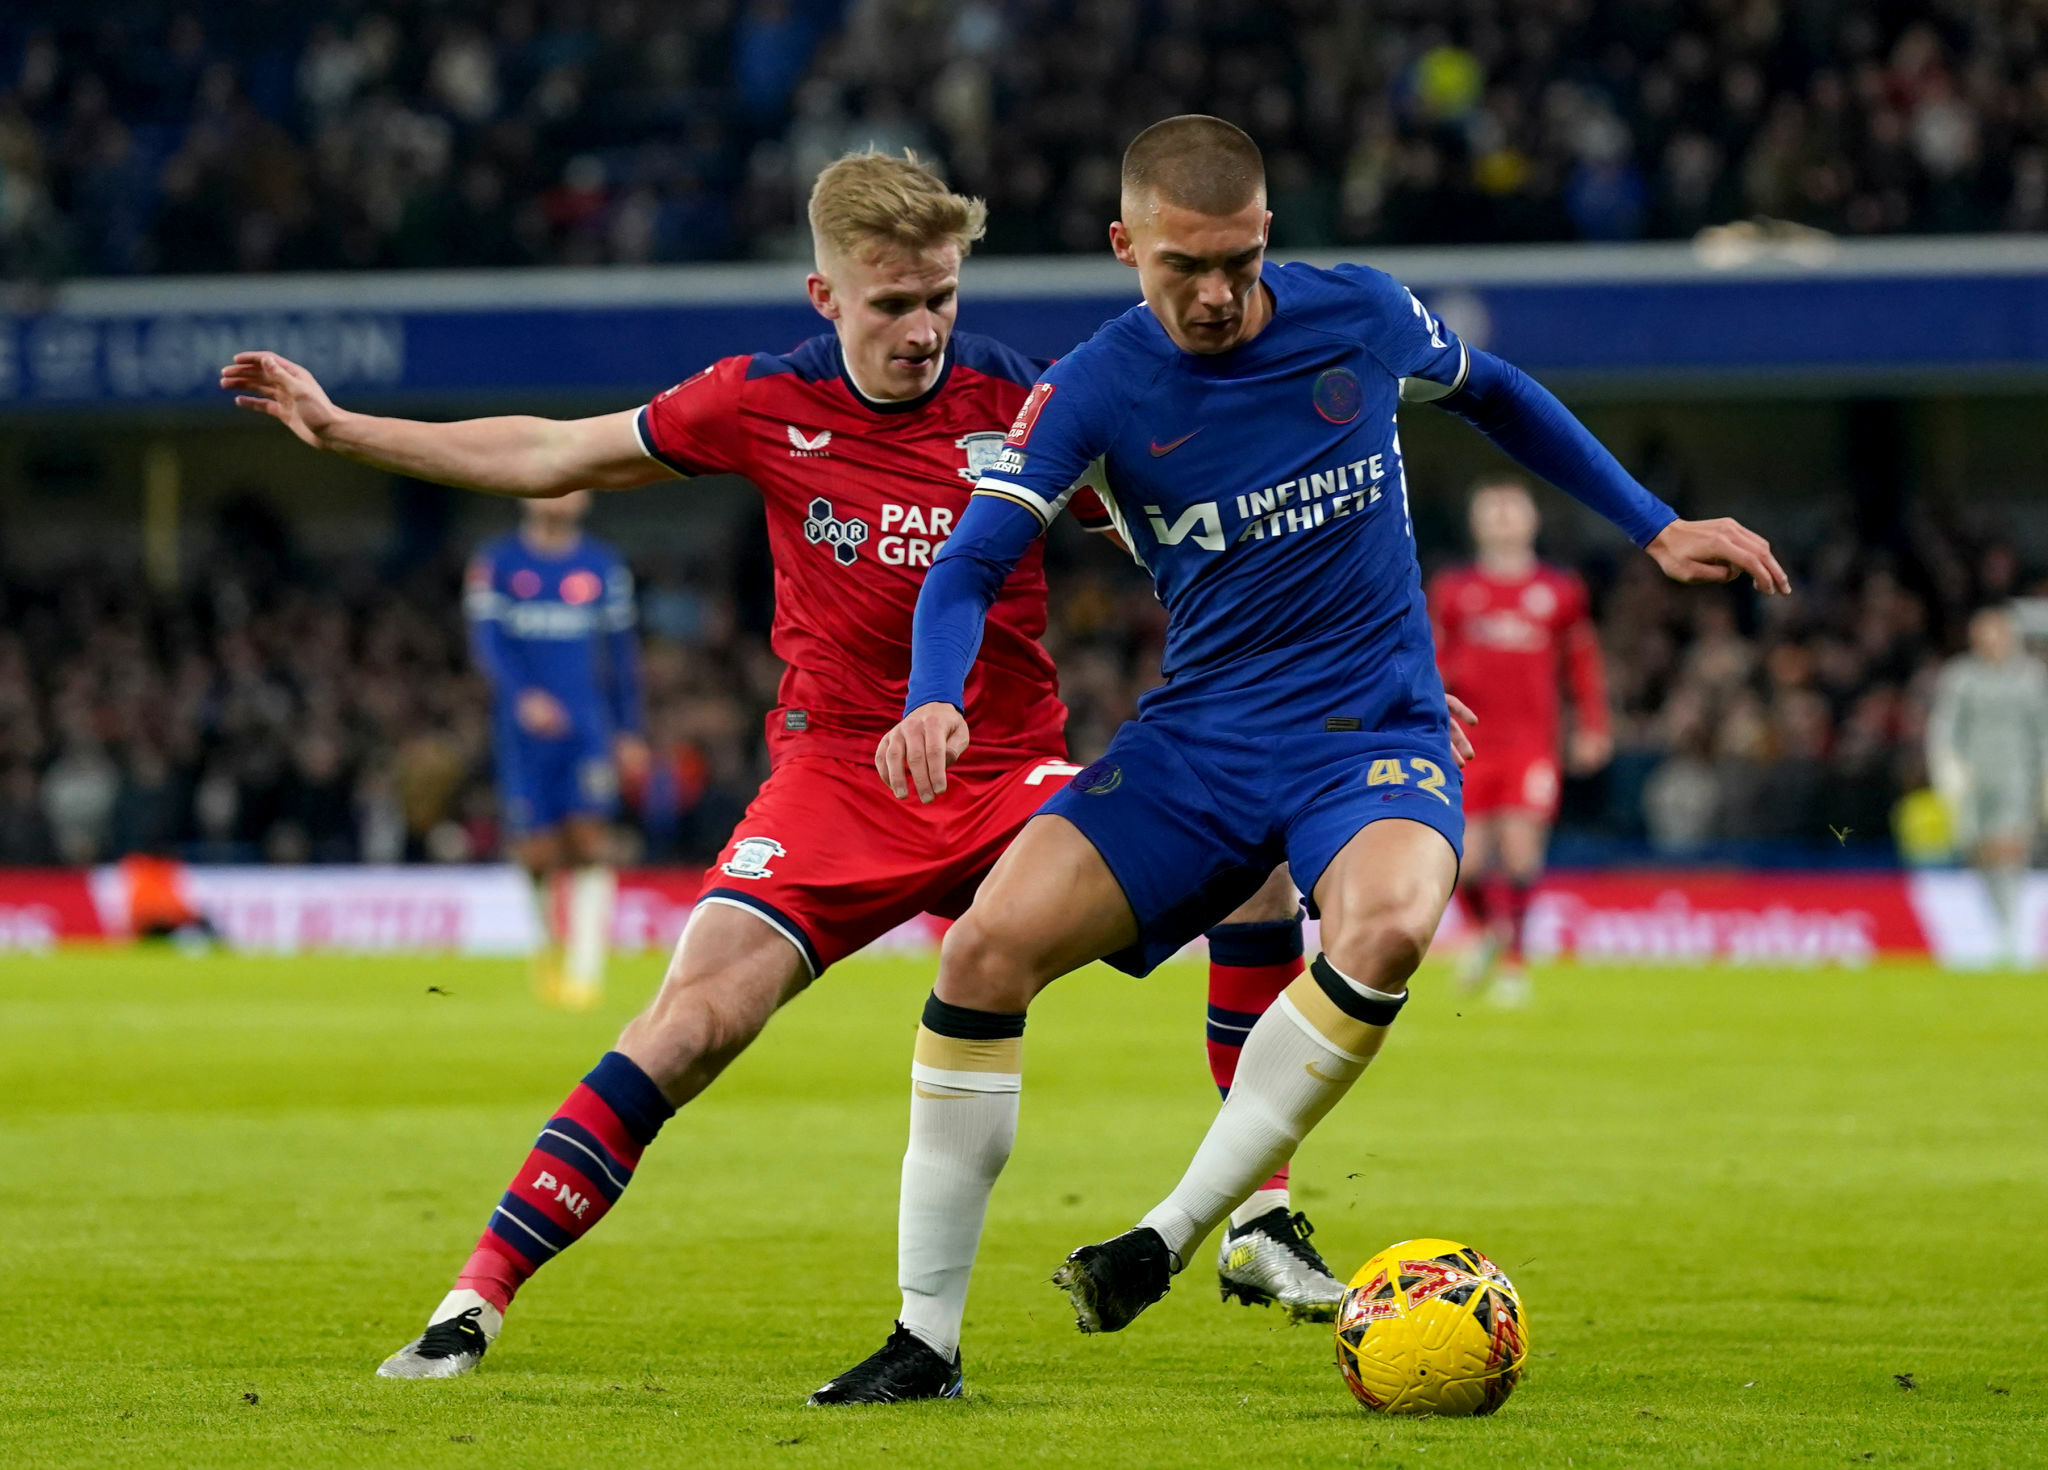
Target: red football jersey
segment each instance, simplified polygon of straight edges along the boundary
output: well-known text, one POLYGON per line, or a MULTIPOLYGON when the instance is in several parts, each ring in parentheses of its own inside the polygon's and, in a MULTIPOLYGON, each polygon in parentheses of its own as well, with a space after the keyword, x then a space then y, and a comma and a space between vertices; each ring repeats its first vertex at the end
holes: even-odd
MULTIPOLYGON (((877 740, 902 717, 910 666, 912 614, 926 570, 963 512, 980 472, 997 453, 1042 365, 984 337, 955 332, 935 387, 916 400, 885 404, 864 398, 845 375, 835 336, 822 334, 789 353, 727 357, 656 397, 635 421, 646 453, 683 474, 736 473, 750 479, 765 496, 776 596, 771 645, 787 666, 767 728, 776 757, 802 749, 857 759, 871 759, 877 740)), ((973 743, 968 756, 1064 756, 1066 710, 1058 697, 1055 667, 1039 640, 1045 631, 1047 589, 1040 546, 1034 546, 1009 577, 987 617, 985 637, 964 694, 973 743)), ((1107 524, 1107 515, 1095 504, 1079 510, 1084 523, 1107 524)))
POLYGON ((1574 573, 1539 564, 1526 578, 1500 581, 1474 566, 1447 570, 1431 580, 1427 596, 1437 647, 1438 664, 1447 691, 1465 701, 1479 719, 1475 742, 1502 750, 1555 752, 1558 743, 1561 674, 1570 679, 1577 729, 1605 732, 1609 725, 1601 653, 1585 586, 1574 573))

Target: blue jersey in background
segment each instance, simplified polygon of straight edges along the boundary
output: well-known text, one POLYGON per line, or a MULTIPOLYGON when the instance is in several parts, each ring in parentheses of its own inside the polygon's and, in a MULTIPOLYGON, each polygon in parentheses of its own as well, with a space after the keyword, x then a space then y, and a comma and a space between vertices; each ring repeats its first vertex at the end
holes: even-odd
POLYGON ((569 815, 607 816, 616 806, 617 782, 611 747, 614 734, 639 732, 641 719, 632 577, 621 556, 607 544, 586 534, 565 554, 542 554, 515 531, 488 542, 472 559, 466 579, 465 606, 477 662, 493 687, 494 733, 501 796, 509 826, 518 831, 555 826, 569 815), (557 699, 567 716, 568 728, 558 736, 541 737, 520 728, 514 711, 521 691, 537 687, 557 699))

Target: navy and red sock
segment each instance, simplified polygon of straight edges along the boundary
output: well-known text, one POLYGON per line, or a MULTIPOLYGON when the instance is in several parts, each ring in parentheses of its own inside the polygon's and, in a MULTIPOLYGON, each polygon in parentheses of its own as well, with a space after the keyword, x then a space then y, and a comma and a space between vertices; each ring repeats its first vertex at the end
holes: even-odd
POLYGON ((530 1275, 586 1234, 611 1209, 630 1182, 644 1150, 676 1110, 652 1079, 621 1052, 607 1052, 571 1093, 547 1124, 493 1213, 476 1248, 459 1275, 455 1286, 476 1291, 503 1312, 530 1275))
MULTIPOLYGON (((1246 1038, 1261 1015, 1305 968, 1301 919, 1297 916, 1287 920, 1222 925, 1210 931, 1207 1048, 1212 1076, 1221 1094, 1227 1098, 1246 1038)), ((1287 1190, 1289 1170, 1285 1165, 1259 1187, 1262 1192, 1287 1190)))

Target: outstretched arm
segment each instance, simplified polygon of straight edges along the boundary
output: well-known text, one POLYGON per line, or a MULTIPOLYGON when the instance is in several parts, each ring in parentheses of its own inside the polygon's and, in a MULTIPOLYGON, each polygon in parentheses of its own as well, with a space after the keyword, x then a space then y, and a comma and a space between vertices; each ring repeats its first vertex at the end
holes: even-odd
POLYGON ((1440 399, 1441 406, 1465 419, 1516 461, 1612 521, 1656 560, 1669 577, 1687 583, 1725 583, 1746 575, 1766 594, 1790 592, 1789 580, 1764 539, 1731 519, 1687 522, 1633 479, 1606 448, 1546 389, 1511 364, 1488 353, 1469 349, 1469 367, 1461 383, 1440 399))
POLYGON ((929 803, 946 789, 945 771, 968 748, 969 732, 964 713, 965 684, 981 645, 986 614, 1007 578, 1044 527, 1038 517, 1017 502, 991 494, 975 494, 926 576, 913 619, 912 664, 904 719, 882 739, 875 754, 878 773, 900 799, 914 786, 921 802, 929 803))
POLYGON ((436 423, 352 413, 335 406, 311 372, 274 352, 244 352, 222 369, 221 387, 234 393, 237 407, 276 418, 304 443, 390 472, 467 489, 527 498, 549 498, 583 488, 623 488, 676 477, 676 472, 648 455, 635 430, 636 410, 569 421, 516 415, 436 423))

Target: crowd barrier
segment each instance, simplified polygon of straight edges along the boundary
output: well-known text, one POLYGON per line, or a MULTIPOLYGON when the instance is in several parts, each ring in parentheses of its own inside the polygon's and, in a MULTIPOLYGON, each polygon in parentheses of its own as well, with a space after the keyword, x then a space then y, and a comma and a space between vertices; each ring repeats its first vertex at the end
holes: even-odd
MULTIPOLYGON (((1963 872, 1746 873, 1725 871, 1639 870, 1627 872, 1559 872, 1546 878, 1530 904, 1527 933, 1532 958, 1627 963, 1865 964, 1881 958, 1928 958, 1959 969, 1996 963, 1996 926, 1980 881, 1963 872)), ((259 953, 406 952, 512 956, 529 953, 539 937, 529 889, 521 874, 507 866, 413 867, 193 867, 172 869, 179 895, 233 949, 259 953)), ((39 952, 70 942, 120 942, 134 937, 135 873, 128 867, 0 870, 0 951, 39 952)), ((652 868, 620 873, 613 943, 622 952, 666 952, 682 930, 702 878, 700 869, 652 868)), ((2048 874, 2031 875, 2023 896, 2023 958, 2032 963, 2048 957, 2048 874)), ((943 931, 942 922, 920 917, 883 938, 876 948, 929 952, 943 931)), ((1454 905, 1439 942, 1454 946, 1469 937, 1469 924, 1454 905)))

